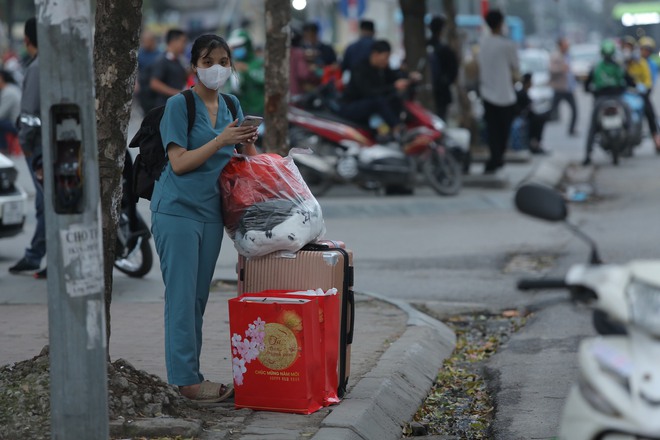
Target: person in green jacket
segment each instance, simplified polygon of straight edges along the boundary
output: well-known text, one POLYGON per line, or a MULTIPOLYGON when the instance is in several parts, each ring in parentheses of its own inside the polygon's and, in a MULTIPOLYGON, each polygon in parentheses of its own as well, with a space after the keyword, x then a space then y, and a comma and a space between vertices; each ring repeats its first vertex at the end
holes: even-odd
POLYGON ((232 51, 232 58, 234 62, 235 69, 238 73, 238 83, 235 92, 239 98, 245 114, 264 116, 264 98, 265 94, 264 89, 264 59, 256 55, 252 41, 248 33, 245 29, 236 29, 230 35, 228 42, 232 51))

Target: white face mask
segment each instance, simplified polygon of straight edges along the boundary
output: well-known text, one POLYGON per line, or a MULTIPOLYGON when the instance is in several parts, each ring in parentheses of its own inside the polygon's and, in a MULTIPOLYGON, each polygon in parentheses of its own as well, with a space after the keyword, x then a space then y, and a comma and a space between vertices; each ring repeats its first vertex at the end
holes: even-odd
POLYGON ((231 68, 222 66, 218 64, 216 64, 208 68, 197 68, 197 75, 202 84, 208 88, 213 90, 217 90, 225 84, 231 74, 231 68))

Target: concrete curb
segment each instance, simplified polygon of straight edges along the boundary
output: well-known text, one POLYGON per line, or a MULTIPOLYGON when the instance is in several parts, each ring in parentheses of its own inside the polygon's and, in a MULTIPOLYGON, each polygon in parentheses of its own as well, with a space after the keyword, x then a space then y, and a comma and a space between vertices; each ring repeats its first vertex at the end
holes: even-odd
POLYGON ((402 336, 393 343, 381 357, 376 366, 358 382, 345 398, 322 422, 321 427, 312 440, 374 440, 397 440, 401 438, 403 425, 410 421, 426 397, 436 378, 443 361, 453 352, 456 340, 455 334, 444 324, 416 310, 404 301, 388 299, 376 294, 366 293, 365 294, 393 304, 407 312, 409 316, 408 327, 402 336))

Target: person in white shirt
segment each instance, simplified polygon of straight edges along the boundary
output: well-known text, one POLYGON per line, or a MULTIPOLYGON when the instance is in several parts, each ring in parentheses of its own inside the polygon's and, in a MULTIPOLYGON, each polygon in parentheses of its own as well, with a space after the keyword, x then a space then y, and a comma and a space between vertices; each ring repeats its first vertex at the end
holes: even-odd
POLYGON ((0 71, 0 152, 4 153, 8 152, 7 134, 17 134, 16 121, 20 113, 21 99, 21 91, 12 74, 8 71, 4 69, 0 71))
POLYGON ((485 15, 485 20, 492 33, 481 38, 478 57, 479 69, 479 91, 484 105, 484 117, 487 127, 490 156, 485 166, 484 174, 493 174, 504 165, 503 157, 506 149, 511 125, 515 115, 516 95, 514 87, 514 80, 519 70, 519 65, 516 46, 512 41, 503 36, 504 15, 498 10, 491 10, 485 15))

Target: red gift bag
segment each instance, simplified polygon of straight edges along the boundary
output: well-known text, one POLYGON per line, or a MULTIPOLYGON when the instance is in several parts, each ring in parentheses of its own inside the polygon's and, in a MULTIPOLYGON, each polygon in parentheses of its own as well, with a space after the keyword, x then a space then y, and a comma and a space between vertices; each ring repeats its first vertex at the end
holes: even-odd
POLYGON ((235 407, 240 408, 309 414, 323 407, 324 397, 324 376, 318 373, 323 369, 323 360, 319 342, 320 338, 318 301, 313 298, 290 298, 260 297, 247 294, 229 300, 230 329, 232 352, 232 366, 235 395, 235 407))
POLYGON ((283 298, 290 298, 313 299, 317 300, 319 309, 318 320, 320 330, 319 341, 323 362, 321 372, 324 378, 323 402, 325 406, 338 403, 340 399, 337 393, 338 385, 338 372, 341 302, 337 289, 332 288, 325 292, 321 289, 304 291, 276 290, 266 290, 261 292, 248 294, 252 296, 257 296, 283 298))

